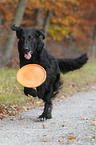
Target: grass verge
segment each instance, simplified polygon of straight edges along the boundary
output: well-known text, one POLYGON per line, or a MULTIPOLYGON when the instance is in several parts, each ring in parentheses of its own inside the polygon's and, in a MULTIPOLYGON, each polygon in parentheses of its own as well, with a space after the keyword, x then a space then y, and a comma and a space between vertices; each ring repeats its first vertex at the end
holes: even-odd
POLYGON ((96 87, 96 63, 95 61, 93 62, 88 62, 85 66, 78 70, 71 72, 68 73, 64 75, 62 73, 61 78, 63 82, 62 88, 59 94, 59 96, 63 95, 67 96, 72 95, 78 92, 87 91, 94 89, 96 89, 95 85, 96 87))
MULTIPOLYGON (((9 115, 15 115, 19 112, 24 110, 28 110, 30 108, 35 107, 38 105, 42 104, 42 101, 37 98, 38 97, 34 98, 30 96, 28 97, 24 95, 23 91, 23 87, 21 85, 20 86, 16 80, 16 76, 17 70, 15 69, 9 69, 3 70, 5 69, 0 69, 0 117, 1 119, 8 116, 9 115)), ((61 78, 64 83, 63 82, 62 88, 59 93, 58 95, 59 97, 63 97, 71 95, 77 92, 89 90, 92 86, 95 86, 96 82, 96 62, 88 62, 84 67, 80 69, 73 72, 72 72, 65 74, 66 75, 61 74, 61 78)))

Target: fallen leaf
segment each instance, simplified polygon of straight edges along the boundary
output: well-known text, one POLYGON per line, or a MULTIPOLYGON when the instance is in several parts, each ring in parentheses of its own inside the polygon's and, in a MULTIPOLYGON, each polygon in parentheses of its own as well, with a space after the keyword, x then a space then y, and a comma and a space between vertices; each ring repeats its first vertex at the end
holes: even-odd
POLYGON ((76 136, 69 136, 71 137, 67 137, 67 139, 71 140, 76 138, 76 136))
POLYGON ((71 144, 74 142, 71 140, 67 141, 71 144))
POLYGON ((58 142, 62 142, 65 141, 61 139, 59 140, 58 141, 58 142))
POLYGON ((42 136, 46 136, 48 135, 44 135, 42 136))
POLYGON ((1 120, 6 117, 8 116, 8 114, 4 114, 0 113, 0 118, 1 120))
POLYGON ((15 119, 10 119, 10 121, 13 121, 15 119))
POLYGON ((52 132, 54 130, 48 130, 48 132, 52 132))
POLYGON ((62 125, 62 127, 65 127, 65 125, 62 125))
POLYGON ((63 99, 66 97, 64 96, 59 97, 63 99))
POLYGON ((82 118, 79 120, 89 120, 91 118, 82 118))
POLYGON ((0 109, 0 113, 3 113, 2 109, 1 111, 0 109))
POLYGON ((25 107, 23 106, 24 111, 27 111, 27 107, 25 107))
POLYGON ((92 123, 96 125, 96 121, 92 120, 92 123))
POLYGON ((51 122, 51 124, 55 124, 55 122, 51 122))
POLYGON ((43 129, 47 129, 49 127, 46 127, 43 123, 43 129))
POLYGON ((19 120, 23 120, 25 118, 22 116, 20 116, 19 120))
POLYGON ((95 139, 95 136, 91 137, 94 139, 95 139))
POLYGON ((46 139, 42 139, 39 141, 45 142, 49 142, 51 140, 48 138, 46 139))

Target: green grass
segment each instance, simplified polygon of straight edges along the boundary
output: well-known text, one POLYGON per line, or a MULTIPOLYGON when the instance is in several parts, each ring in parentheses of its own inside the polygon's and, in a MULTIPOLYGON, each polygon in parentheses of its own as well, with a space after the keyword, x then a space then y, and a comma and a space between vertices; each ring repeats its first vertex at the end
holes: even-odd
MULTIPOLYGON (((6 108, 10 110, 11 106, 14 106, 15 104, 15 110, 17 105, 18 107, 16 108, 23 108, 25 105, 28 109, 29 106, 35 106, 37 104, 41 104, 41 102, 38 98, 34 98, 30 96, 28 97, 24 95, 23 91, 23 87, 16 81, 16 77, 17 69, 0 69, 0 109, 6 108)), ((71 95, 75 93, 80 91, 84 91, 91 87, 92 85, 96 85, 96 62, 88 62, 84 67, 80 69, 73 72, 70 72, 64 75, 62 73, 61 78, 63 81, 63 83, 62 88, 59 93, 58 96, 66 96, 71 95)))
POLYGON ((31 108, 36 106, 37 105, 41 103, 41 101, 37 98, 38 97, 34 98, 30 96, 28 96, 28 97, 24 95, 23 90, 24 88, 19 84, 18 83, 16 79, 16 77, 17 69, 0 69, 0 110, 4 110, 3 114, 7 114, 5 113, 11 114, 9 113, 10 111, 13 116, 13 113, 11 112, 15 111, 14 114, 18 113, 17 109, 18 110, 20 111, 25 110, 31 107, 31 108))
POLYGON ((67 95, 71 95, 77 92, 84 91, 88 91, 86 90, 92 89, 90 88, 94 85, 96 85, 96 62, 88 62, 85 66, 78 70, 71 72, 64 74, 66 75, 61 75, 61 77, 64 83, 63 84, 62 88, 60 92, 60 96, 61 95, 65 94, 65 96, 67 95))
POLYGON ((0 103, 5 103, 5 104, 9 103, 13 103, 19 99, 22 98, 24 98, 24 96, 22 92, 23 90, 22 86, 19 85, 16 80, 16 76, 15 78, 17 70, 13 69, 7 69, 5 70, 1 69, 0 72, 0 81, 1 79, 0 86, 0 103))

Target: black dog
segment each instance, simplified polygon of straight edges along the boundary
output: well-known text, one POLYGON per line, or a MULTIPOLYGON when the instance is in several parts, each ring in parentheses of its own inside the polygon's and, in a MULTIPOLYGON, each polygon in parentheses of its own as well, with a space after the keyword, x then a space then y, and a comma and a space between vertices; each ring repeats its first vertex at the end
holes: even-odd
POLYGON ((44 29, 31 28, 23 29, 23 28, 12 25, 11 29, 14 31, 16 31, 17 38, 19 39, 18 46, 19 55, 20 61, 20 68, 28 64, 38 64, 45 68, 47 74, 47 78, 45 82, 40 86, 35 89, 37 90, 35 90, 32 88, 24 88, 24 92, 26 96, 27 95, 29 94, 33 96, 34 97, 38 96, 40 98, 45 102, 45 106, 44 111, 39 117, 41 119, 49 119, 53 116, 51 116, 52 108, 52 104, 51 100, 55 95, 59 88, 60 84, 60 70, 63 74, 64 73, 75 70, 80 68, 87 62, 88 58, 86 54, 84 54, 81 56, 77 58, 67 59, 57 59, 45 49, 44 48, 44 44, 41 40, 40 35, 44 36, 43 37, 44 40, 45 38, 45 33, 44 29))

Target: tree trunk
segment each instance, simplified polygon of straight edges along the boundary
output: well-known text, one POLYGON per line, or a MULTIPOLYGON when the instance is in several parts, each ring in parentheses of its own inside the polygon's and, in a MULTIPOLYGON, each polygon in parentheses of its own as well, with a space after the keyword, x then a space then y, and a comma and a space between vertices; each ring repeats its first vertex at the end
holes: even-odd
POLYGON ((44 29, 45 27, 45 37, 46 35, 45 40, 45 47, 46 49, 47 37, 47 32, 48 30, 51 17, 51 11, 49 9, 46 14, 45 24, 44 29))
MULTIPOLYGON (((93 61, 96 57, 96 44, 93 44, 92 49, 92 59, 93 61)), ((95 43, 96 43, 96 42, 95 41, 95 43)))
MULTIPOLYGON (((7 37, 4 48, 2 59, 2 64, 4 68, 6 65, 10 63, 10 60, 9 59, 11 55, 12 49, 13 48, 16 37, 15 33, 10 29, 9 29, 7 37)), ((15 15, 12 21, 12 24, 20 25, 21 20, 22 20, 24 13, 27 1, 28 0, 19 0, 16 10, 15 15)))
POLYGON ((44 14, 43 16, 44 8, 40 8, 42 9, 37 9, 36 12, 36 19, 34 25, 35 26, 43 27, 44 19, 44 14))
POLYGON ((2 29, 1 31, 2 20, 2 16, 0 14, 0 49, 2 45, 1 39, 1 35, 2 29))
POLYGON ((94 30, 93 35, 91 32, 90 38, 91 36, 91 40, 90 45, 88 49, 88 52, 91 57, 91 59, 94 59, 92 60, 96 59, 96 26, 94 26, 94 30))
POLYGON ((44 11, 44 8, 40 8, 42 9, 37 9, 35 15, 36 15, 36 19, 34 25, 35 26, 43 27, 43 23, 44 24, 45 32, 45 36, 46 36, 44 41, 45 45, 45 49, 46 47, 47 37, 47 33, 50 21, 51 17, 51 12, 49 9, 46 14, 45 23, 44 22, 44 13, 43 15, 44 11))

